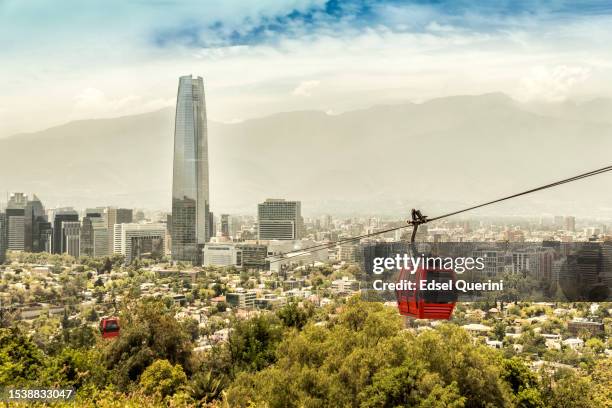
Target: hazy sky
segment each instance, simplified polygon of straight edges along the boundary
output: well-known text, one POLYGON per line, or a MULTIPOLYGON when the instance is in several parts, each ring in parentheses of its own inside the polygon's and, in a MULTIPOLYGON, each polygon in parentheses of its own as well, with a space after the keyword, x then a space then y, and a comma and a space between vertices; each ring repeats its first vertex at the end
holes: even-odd
POLYGON ((404 1, 238 0, 211 1, 129 0, 84 1, 80 0, 0 0, 0 137, 19 132, 37 130, 74 119, 113 116, 149 111, 174 104, 178 76, 191 73, 205 77, 209 118, 220 121, 235 121, 280 111, 310 109, 335 112, 382 103, 410 100, 417 101, 445 95, 502 91, 521 101, 554 101, 612 95, 612 4, 608 1, 567 2, 563 1, 478 1, 404 1))

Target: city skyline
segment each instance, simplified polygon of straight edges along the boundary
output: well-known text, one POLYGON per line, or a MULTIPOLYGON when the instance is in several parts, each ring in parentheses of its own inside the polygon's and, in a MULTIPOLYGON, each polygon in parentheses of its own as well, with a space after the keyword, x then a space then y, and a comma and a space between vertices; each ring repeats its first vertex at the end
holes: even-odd
POLYGON ((612 407, 612 188, 612 4, 609 0, 495 1, 411 0, 62 0, 0 0, 0 377, 6 406, 21 402, 41 405, 183 407, 319 406, 324 407, 612 407))

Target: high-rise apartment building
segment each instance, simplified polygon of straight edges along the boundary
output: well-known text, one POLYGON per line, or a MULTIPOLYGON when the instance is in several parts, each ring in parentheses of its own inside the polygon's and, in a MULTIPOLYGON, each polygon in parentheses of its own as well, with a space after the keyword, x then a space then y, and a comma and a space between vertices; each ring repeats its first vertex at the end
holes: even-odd
POLYGON ((263 203, 258 204, 258 239, 263 240, 293 240, 302 238, 303 222, 301 211, 301 202, 297 201, 287 201, 283 199, 268 199, 263 203))
POLYGON ((201 257, 201 250, 212 234, 209 212, 209 181, 207 127, 206 111, 203 78, 199 77, 194 78, 190 75, 180 77, 177 98, 175 124, 173 173, 172 222, 171 234, 172 238, 172 259, 180 261, 188 261, 199 265, 201 257))

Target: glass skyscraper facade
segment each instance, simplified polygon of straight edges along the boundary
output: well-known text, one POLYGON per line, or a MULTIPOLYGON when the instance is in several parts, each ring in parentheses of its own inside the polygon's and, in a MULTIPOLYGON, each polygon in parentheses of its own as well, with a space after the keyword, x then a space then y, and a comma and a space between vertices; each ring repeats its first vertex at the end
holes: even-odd
POLYGON ((176 109, 174 143, 173 177, 172 222, 171 232, 172 240, 172 260, 191 262, 195 264, 201 263, 201 250, 211 235, 209 219, 209 185, 207 125, 203 78, 199 77, 194 78, 190 75, 181 77, 179 81, 176 109))

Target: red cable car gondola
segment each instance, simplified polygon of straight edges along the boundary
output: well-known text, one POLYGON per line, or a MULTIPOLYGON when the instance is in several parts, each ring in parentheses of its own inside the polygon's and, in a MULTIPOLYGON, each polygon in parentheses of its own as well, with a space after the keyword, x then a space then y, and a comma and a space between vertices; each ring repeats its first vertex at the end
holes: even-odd
POLYGON ((113 338, 119 336, 120 332, 119 319, 115 317, 103 317, 100 322, 100 331, 103 338, 113 338))
MULTIPOLYGON (((456 275, 453 269, 418 267, 414 274, 403 268, 399 273, 397 282, 412 282, 412 289, 407 288, 395 291, 400 315, 421 319, 450 319, 458 297, 456 289, 456 275), (430 281, 442 285, 448 285, 448 290, 443 289, 437 290, 421 290, 424 284, 425 288, 430 281)), ((413 254, 417 255, 415 239, 418 226, 428 222, 427 217, 422 215, 420 211, 413 209, 411 223, 413 227, 410 248, 413 254)))
POLYGON ((407 281, 412 282, 414 290, 403 289, 401 290, 396 290, 396 295, 398 304, 398 308, 401 315, 421 319, 450 319, 454 309, 458 296, 455 288, 456 274, 452 269, 428 269, 419 267, 414 274, 404 269, 401 270, 398 277, 398 281, 407 281), (449 285, 449 290, 421 290, 421 286, 434 281, 438 284, 445 284, 449 285))

